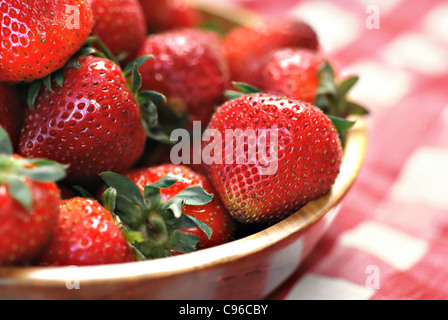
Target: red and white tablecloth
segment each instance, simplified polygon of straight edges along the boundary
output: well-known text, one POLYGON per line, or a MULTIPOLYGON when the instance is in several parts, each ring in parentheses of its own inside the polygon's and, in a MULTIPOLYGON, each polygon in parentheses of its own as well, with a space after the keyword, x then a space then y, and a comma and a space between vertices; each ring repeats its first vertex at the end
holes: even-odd
POLYGON ((287 0, 218 0, 217 2, 232 2, 273 18, 280 18, 290 15, 303 19, 316 29, 327 56, 344 73, 360 74, 360 81, 354 89, 352 96, 368 107, 371 113, 367 120, 370 139, 366 162, 356 183, 349 193, 335 221, 306 261, 287 283, 269 298, 278 299, 448 299, 448 2, 444 0, 421 1, 383 0, 291 1, 287 0))

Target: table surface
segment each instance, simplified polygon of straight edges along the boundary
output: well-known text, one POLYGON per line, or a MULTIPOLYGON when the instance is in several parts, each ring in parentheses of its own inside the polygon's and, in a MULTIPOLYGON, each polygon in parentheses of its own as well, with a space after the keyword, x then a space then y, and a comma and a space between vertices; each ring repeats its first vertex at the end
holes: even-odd
POLYGON ((444 0, 423 1, 381 0, 293 1, 285 0, 219 0, 215 2, 230 2, 246 7, 272 19, 293 16, 306 21, 317 31, 324 52, 342 74, 359 74, 360 80, 353 91, 353 97, 371 110, 368 118, 369 146, 366 162, 358 179, 348 195, 331 227, 305 262, 289 281, 275 292, 269 299, 357 299, 403 299, 448 299, 448 54, 448 3, 444 0))

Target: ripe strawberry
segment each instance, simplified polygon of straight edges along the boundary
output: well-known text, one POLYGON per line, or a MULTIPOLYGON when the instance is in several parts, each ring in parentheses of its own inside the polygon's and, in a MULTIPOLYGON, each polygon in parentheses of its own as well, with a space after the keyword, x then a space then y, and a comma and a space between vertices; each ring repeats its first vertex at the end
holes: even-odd
POLYGON ((261 91, 274 94, 283 95, 293 99, 302 100, 314 104, 316 99, 317 90, 319 87, 319 70, 324 62, 323 57, 318 53, 309 49, 295 48, 282 48, 271 52, 266 56, 260 64, 258 71, 257 69, 256 85, 261 91))
MULTIPOLYGON (((182 206, 182 212, 196 218, 210 226, 213 232, 210 240, 206 235, 199 227, 192 227, 182 230, 186 232, 196 235, 199 239, 198 248, 206 248, 225 243, 231 240, 233 236, 235 226, 233 220, 218 197, 216 197, 209 203, 202 206, 182 206)), ((181 180, 169 188, 161 189, 162 200, 167 201, 175 196, 181 191, 190 187, 199 186, 209 193, 214 193, 213 188, 206 178, 186 167, 178 165, 166 164, 152 167, 135 170, 122 174, 135 182, 143 193, 145 186, 156 182, 164 176, 171 175, 181 179, 181 180)))
POLYGON ((305 102, 268 94, 250 94, 227 102, 218 109, 210 121, 208 129, 216 129, 224 138, 227 129, 240 130, 250 137, 245 130, 252 129, 259 135, 255 139, 258 145, 252 146, 247 138, 241 145, 236 144, 236 138, 232 140, 234 144, 230 154, 235 160, 229 162, 229 144, 222 138, 222 151, 226 150, 225 160, 206 163, 205 167, 210 180, 233 217, 243 223, 268 222, 275 222, 285 217, 306 203, 328 192, 338 175, 342 156, 342 149, 338 134, 330 119, 318 108, 305 102), (256 154, 251 154, 248 150, 256 150, 256 154))
POLYGON ((119 226, 114 220, 112 214, 102 206, 96 200, 79 197, 75 197, 67 200, 63 200, 60 204, 60 212, 58 224, 50 243, 42 254, 38 258, 36 264, 43 265, 58 266, 79 265, 94 265, 120 263, 137 261, 119 226))
POLYGON ((316 33, 310 26, 301 21, 295 20, 286 20, 275 23, 265 23, 254 26, 247 26, 237 27, 229 32, 225 37, 222 44, 222 50, 230 69, 232 80, 240 82, 245 82, 254 85, 256 79, 253 75, 263 57, 271 51, 275 49, 286 47, 295 47, 306 48, 312 50, 317 50, 319 45, 316 33))
POLYGON ((130 178, 110 172, 106 172, 99 174, 106 183, 110 195, 115 195, 110 202, 114 204, 116 214, 124 225, 124 232, 128 241, 134 248, 137 257, 141 260, 158 258, 187 253, 227 242, 232 238, 234 229, 234 222, 225 210, 219 200, 205 190, 211 188, 202 176, 195 174, 187 168, 181 166, 163 165, 161 166, 133 171, 126 173, 130 178))
POLYGON ((119 57, 125 64, 136 58, 137 53, 146 36, 146 27, 145 18, 143 14, 142 8, 138 0, 89 0, 92 10, 94 21, 92 33, 99 37, 115 56, 119 57))
POLYGON ((5 83, 0 83, 0 125, 7 131, 13 145, 14 150, 17 146, 21 128, 25 113, 25 109, 24 105, 20 102, 19 94, 15 86, 11 84, 5 83))
POLYGON ((367 109, 348 98, 348 93, 358 80, 358 76, 349 76, 345 78, 339 78, 331 65, 320 53, 306 49, 300 48, 281 48, 270 52, 262 61, 256 71, 256 86, 263 92, 281 95, 284 95, 290 98, 309 102, 317 106, 335 122, 337 126, 349 124, 351 122, 343 120, 350 115, 364 115, 368 113, 367 109))
POLYGON ((24 264, 30 262, 47 244, 53 233, 59 213, 60 194, 55 182, 64 176, 64 167, 56 163, 43 159, 28 160, 12 153, 12 147, 5 131, 0 127, 0 236, 0 265, 24 264))
POLYGON ((25 157, 45 157, 69 165, 67 180, 83 181, 97 176, 101 171, 112 170, 118 172, 126 170, 134 164, 143 152, 146 136, 140 113, 139 106, 131 91, 127 87, 121 68, 107 59, 84 55, 77 58, 78 67, 66 67, 63 72, 63 82, 61 86, 53 84, 51 92, 47 87, 42 88, 35 101, 34 109, 27 109, 24 125, 19 143, 19 153, 25 157))
POLYGON ((170 31, 149 36, 145 41, 138 55, 140 56, 148 54, 154 55, 154 59, 146 62, 139 68, 142 78, 142 89, 156 91, 165 95, 168 101, 166 106, 190 117, 191 121, 202 121, 204 125, 208 122, 216 106, 224 102, 224 92, 228 85, 229 77, 227 67, 220 50, 218 35, 214 32, 191 29, 170 31))
POLYGON ((87 0, 67 0, 51 1, 31 0, 27 1, 3 0, 0 6, 0 19, 2 26, 2 38, 0 46, 0 81, 7 81, 11 82, 28 81, 44 77, 64 66, 71 56, 81 48, 91 31, 92 19, 91 9, 87 0))
POLYGON ((191 6, 188 0, 139 0, 145 16, 148 29, 151 33, 175 29, 197 27, 201 20, 200 14, 195 8, 191 6))

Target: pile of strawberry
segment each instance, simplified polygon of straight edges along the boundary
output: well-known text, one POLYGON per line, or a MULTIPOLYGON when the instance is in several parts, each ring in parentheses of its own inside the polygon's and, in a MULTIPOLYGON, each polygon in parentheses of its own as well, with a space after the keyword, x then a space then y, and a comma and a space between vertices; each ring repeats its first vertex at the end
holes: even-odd
MULTIPOLYGON (((154 0, 88 0, 30 1, 2 0, 0 4, 1 35, 0 62, 0 265, 96 265, 144 260, 182 254, 219 245, 239 237, 246 226, 267 226, 286 217, 308 202, 328 192, 338 175, 342 159, 344 133, 353 123, 345 119, 349 114, 366 114, 365 108, 344 98, 358 78, 352 76, 336 83, 334 71, 321 52, 315 32, 303 22, 292 21, 248 27, 237 27, 226 35, 206 27, 200 13, 184 1, 154 0), (258 163, 240 164, 175 165, 170 163, 170 132, 177 128, 191 129, 193 121, 200 121, 202 128, 217 129, 224 137, 226 129, 277 129, 278 146, 265 141, 271 155, 275 154, 276 174, 264 175, 258 163)), ((247 141, 242 153, 247 154, 247 141)), ((269 166, 270 156, 263 164, 269 166)))

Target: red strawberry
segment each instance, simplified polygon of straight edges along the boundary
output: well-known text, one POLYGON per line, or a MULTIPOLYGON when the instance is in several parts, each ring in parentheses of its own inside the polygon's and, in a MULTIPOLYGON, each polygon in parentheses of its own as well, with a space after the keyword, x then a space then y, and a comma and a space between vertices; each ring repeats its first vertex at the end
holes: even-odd
POLYGON ((200 13, 195 8, 191 6, 188 0, 139 0, 143 8, 148 29, 152 32, 157 32, 181 28, 189 28, 198 26, 201 20, 200 13))
POLYGON ((138 55, 154 54, 154 59, 148 61, 139 68, 142 78, 142 90, 154 90, 165 95, 168 100, 167 107, 188 115, 192 121, 201 121, 206 124, 214 111, 215 107, 224 101, 224 92, 228 85, 229 77, 227 67, 220 50, 218 35, 213 32, 191 29, 181 29, 183 30, 170 31, 149 36, 144 43, 138 55))
POLYGON ((231 240, 234 232, 234 222, 225 210, 221 202, 206 190, 213 190, 204 178, 185 167, 172 165, 163 165, 159 166, 125 173, 128 177, 109 172, 99 174, 110 188, 106 190, 116 190, 115 212, 125 226, 125 233, 128 240, 134 247, 139 259, 152 259, 192 252, 204 248, 215 246, 231 240))
POLYGON ((89 0, 92 10, 94 20, 93 29, 93 34, 99 37, 115 56, 119 57, 123 60, 125 64, 136 58, 137 53, 146 36, 146 27, 145 18, 143 14, 142 8, 138 0, 89 0))
POLYGON ((120 67, 106 59, 90 56, 81 56, 75 61, 81 66, 65 68, 63 74, 64 79, 62 86, 54 84, 51 92, 46 86, 40 92, 36 99, 34 109, 27 112, 19 144, 19 153, 25 157, 43 157, 52 159, 65 164, 70 164, 67 179, 81 181, 96 177, 101 171, 112 170, 118 172, 127 170, 138 160, 144 149, 146 134, 142 122, 139 106, 132 92, 128 89, 120 67))
POLYGON ((92 19, 91 9, 87 0, 67 0, 51 1, 31 0, 27 1, 5 0, 0 3, 0 19, 2 26, 2 38, 0 46, 0 81, 7 81, 18 82, 23 80, 28 81, 44 77, 64 66, 71 56, 81 48, 91 31, 92 19))
POLYGON ((246 26, 238 27, 229 32, 224 39, 222 49, 228 63, 233 81, 245 82, 253 85, 255 79, 253 75, 263 57, 271 51, 275 49, 286 47, 297 47, 306 48, 312 50, 317 50, 319 43, 315 32, 310 26, 301 21, 295 20, 287 20, 275 23, 263 23, 256 26, 246 26))
POLYGON ((284 95, 290 98, 301 100, 314 104, 322 110, 328 115, 344 119, 349 115, 357 114, 364 115, 369 111, 362 106, 348 99, 348 93, 358 80, 358 76, 351 76, 341 79, 337 77, 333 68, 329 62, 325 60, 321 54, 311 50, 300 48, 282 48, 270 52, 260 63, 256 73, 256 85, 261 91, 280 95, 284 95))
POLYGON ((260 64, 257 74, 256 86, 262 91, 275 94, 284 95, 290 98, 306 101, 314 104, 316 99, 317 90, 319 87, 319 70, 324 62, 322 56, 316 52, 307 49, 297 48, 283 48, 271 52, 260 64))
MULTIPOLYGON (((199 239, 198 248, 205 248, 214 246, 225 243, 231 240, 234 232, 234 222, 222 203, 219 198, 215 197, 211 202, 203 206, 182 206, 182 212, 195 217, 210 226, 213 229, 212 238, 209 239, 203 231, 198 227, 193 227, 183 230, 196 235, 199 239)), ((183 166, 166 164, 147 168, 133 170, 123 175, 135 182, 143 193, 145 186, 156 182, 163 177, 168 175, 172 175, 183 180, 178 182, 169 188, 161 189, 162 200, 167 201, 177 195, 180 191, 190 187, 199 186, 209 193, 214 193, 213 188, 207 180, 201 175, 183 166)))
POLYGON ((234 144, 229 146, 222 137, 222 153, 225 149, 225 159, 206 163, 206 168, 210 180, 233 217, 244 223, 267 222, 275 222, 285 217, 306 203, 328 192, 338 175, 342 156, 342 150, 337 131, 329 118, 322 113, 320 109, 310 104, 280 96, 265 94, 251 94, 227 102, 218 109, 212 118, 207 129, 214 129, 224 138, 226 134, 226 129, 236 133, 238 128, 250 138, 248 129, 253 129, 257 136, 252 137, 252 145, 247 138, 241 145, 236 144, 236 139, 231 137, 234 144), (227 154, 229 149, 234 160, 227 154), (258 142, 254 147, 253 141, 258 142))
POLYGON ((37 264, 42 265, 62 266, 75 265, 94 265, 120 263, 137 261, 119 226, 114 220, 112 214, 102 206, 95 200, 80 197, 76 197, 67 200, 63 200, 60 204, 60 214, 58 224, 55 232, 50 243, 46 248, 42 255, 38 258, 37 264))
POLYGON ((61 179, 64 175, 64 167, 56 163, 43 159, 37 159, 31 160, 22 158, 12 153, 12 146, 8 140, 6 131, 0 129, 0 172, 0 265, 24 264, 30 262, 47 244, 54 231, 59 213, 60 194, 55 181, 61 179))
POLYGON ((25 113, 25 107, 21 102, 17 91, 15 86, 11 84, 5 83, 0 83, 0 124, 8 133, 14 148, 14 150, 17 146, 21 128, 25 113))

